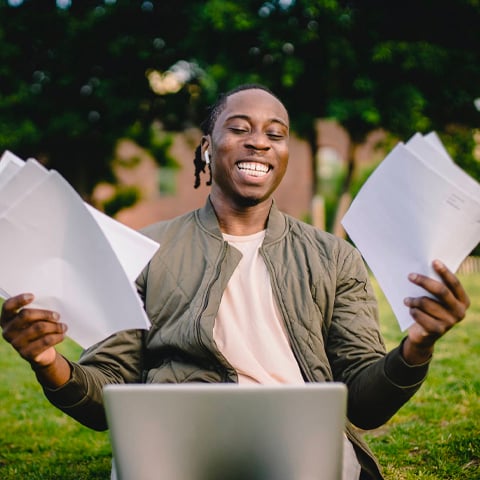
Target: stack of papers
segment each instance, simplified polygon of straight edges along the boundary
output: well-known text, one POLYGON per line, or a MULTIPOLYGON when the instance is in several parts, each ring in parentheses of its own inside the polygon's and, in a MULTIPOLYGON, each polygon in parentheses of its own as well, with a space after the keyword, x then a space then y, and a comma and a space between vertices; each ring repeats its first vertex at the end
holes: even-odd
POLYGON ((463 261, 480 242, 480 185, 455 164, 435 133, 431 132, 425 136, 417 133, 405 144, 399 143, 370 176, 355 198, 342 221, 344 228, 365 259, 390 304, 402 330, 406 329, 414 323, 403 301, 405 297, 427 295, 424 290, 408 281, 408 273, 420 273, 438 279, 431 265, 434 259, 439 259, 455 272, 463 261))
POLYGON ((159 247, 158 243, 123 225, 85 203, 63 177, 56 171, 49 171, 33 159, 24 161, 7 151, 0 160, 0 296, 7 297, 27 292, 35 295, 34 307, 58 311, 61 316, 61 320, 68 325, 68 336, 85 349, 117 331, 133 328, 148 329, 150 324, 134 285, 134 281, 159 247))

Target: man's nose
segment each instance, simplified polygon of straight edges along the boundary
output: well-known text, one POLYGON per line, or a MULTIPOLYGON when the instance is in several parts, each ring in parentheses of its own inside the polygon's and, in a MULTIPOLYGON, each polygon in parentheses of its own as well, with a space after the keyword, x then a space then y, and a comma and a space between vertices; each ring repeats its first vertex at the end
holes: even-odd
POLYGON ((270 148, 270 144, 269 140, 267 136, 260 132, 251 132, 251 133, 246 140, 246 147, 251 149, 260 150, 267 150, 270 148))

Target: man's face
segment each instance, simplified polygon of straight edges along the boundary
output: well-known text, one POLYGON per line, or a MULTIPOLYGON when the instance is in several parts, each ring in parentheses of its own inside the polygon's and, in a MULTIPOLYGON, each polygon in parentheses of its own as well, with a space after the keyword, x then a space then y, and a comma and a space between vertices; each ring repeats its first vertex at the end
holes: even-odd
POLYGON ((212 163, 212 174, 213 178, 212 193, 241 206, 255 205, 270 198, 284 176, 288 163, 289 121, 288 114, 281 102, 267 92, 260 89, 250 89, 235 93, 227 98, 225 108, 219 116, 212 131, 210 148, 212 163))

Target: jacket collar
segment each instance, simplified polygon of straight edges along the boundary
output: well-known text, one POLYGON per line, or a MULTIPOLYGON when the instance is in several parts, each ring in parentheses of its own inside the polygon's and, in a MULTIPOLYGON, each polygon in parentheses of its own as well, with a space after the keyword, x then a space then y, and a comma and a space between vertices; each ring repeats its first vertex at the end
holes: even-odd
MULTIPOLYGON (((267 228, 264 243, 265 246, 283 238, 287 230, 287 221, 286 217, 277 207, 275 201, 273 201, 269 214, 267 222, 267 228)), ((197 211, 197 217, 201 226, 211 234, 219 239, 223 239, 223 238, 214 209, 209 196, 204 206, 197 211)))

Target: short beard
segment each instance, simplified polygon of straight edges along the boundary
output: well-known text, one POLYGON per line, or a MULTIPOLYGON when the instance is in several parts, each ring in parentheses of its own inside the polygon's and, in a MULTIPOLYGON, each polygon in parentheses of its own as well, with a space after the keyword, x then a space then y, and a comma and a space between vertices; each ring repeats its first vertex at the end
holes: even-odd
POLYGON ((237 196, 236 201, 236 203, 240 206, 245 208, 257 206, 262 201, 260 198, 254 197, 249 197, 237 196))

